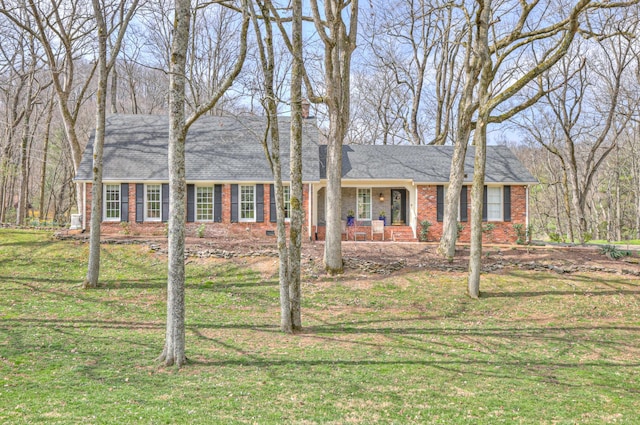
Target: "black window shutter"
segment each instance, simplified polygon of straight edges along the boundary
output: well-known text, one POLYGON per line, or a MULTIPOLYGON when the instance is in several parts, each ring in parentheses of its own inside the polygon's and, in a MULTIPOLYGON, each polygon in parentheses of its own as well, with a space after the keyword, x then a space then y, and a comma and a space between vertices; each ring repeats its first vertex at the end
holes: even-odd
POLYGON ((195 222, 195 184, 187 184, 187 213, 186 222, 195 222))
POLYGON ((214 222, 222 222, 222 185, 214 185, 214 222))
POLYGON ((129 222, 129 183, 121 183, 121 222, 129 222))
POLYGON ((484 186, 483 191, 483 202, 482 219, 483 221, 487 221, 488 214, 487 216, 488 193, 487 186, 484 186))
POLYGON ((264 222, 264 184, 257 184, 255 189, 256 193, 256 222, 264 222))
POLYGON ((275 191, 274 184, 270 184, 270 222, 275 223, 273 222, 277 222, 277 215, 276 206, 275 191))
POLYGON ((238 222, 239 211, 238 210, 238 185, 236 184, 232 184, 231 187, 231 222, 233 223, 238 222))
POLYGON ((460 196, 460 221, 463 222, 467 222, 468 220, 468 212, 467 191, 467 186, 462 186, 460 196))
POLYGON ((136 186, 136 222, 140 223, 144 221, 144 185, 139 182, 136 186))
POLYGON ((444 186, 442 185, 438 185, 437 188, 437 219, 438 223, 443 221, 444 207, 444 186))
POLYGON ((503 210, 504 216, 503 218, 505 222, 507 222, 511 221, 511 195, 510 186, 504 186, 503 191, 503 210))
POLYGON ((162 222, 167 222, 169 218, 169 184, 162 184, 162 222))

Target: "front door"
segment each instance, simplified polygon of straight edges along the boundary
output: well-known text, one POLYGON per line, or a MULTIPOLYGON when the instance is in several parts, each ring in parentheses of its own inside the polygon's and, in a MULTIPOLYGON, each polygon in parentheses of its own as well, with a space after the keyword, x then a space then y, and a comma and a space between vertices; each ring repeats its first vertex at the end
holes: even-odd
POLYGON ((391 189, 391 225, 404 225, 406 221, 406 189, 391 189))

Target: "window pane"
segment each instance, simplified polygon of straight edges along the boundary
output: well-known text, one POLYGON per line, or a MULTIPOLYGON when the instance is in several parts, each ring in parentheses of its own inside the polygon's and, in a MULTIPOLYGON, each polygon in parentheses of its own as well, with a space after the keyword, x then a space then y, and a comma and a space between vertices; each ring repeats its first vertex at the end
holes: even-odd
POLYGON ((105 185, 105 219, 110 220, 120 220, 120 185, 105 185))
POLYGON ((284 205, 285 213, 285 218, 291 218, 290 194, 290 187, 288 186, 283 186, 284 205))
POLYGON ((357 217, 360 220, 371 220, 371 189, 358 189, 357 196, 358 199, 357 210, 358 208, 357 217))
POLYGON ((196 220, 203 221, 213 221, 213 187, 196 187, 196 220))
POLYGON ((253 220, 255 217, 255 186, 240 186, 240 219, 249 220, 253 220))
POLYGON ((502 220, 502 188, 498 187, 487 187, 487 220, 492 221, 498 221, 502 220))
POLYGON ((146 185, 146 219, 161 219, 161 185, 146 185))

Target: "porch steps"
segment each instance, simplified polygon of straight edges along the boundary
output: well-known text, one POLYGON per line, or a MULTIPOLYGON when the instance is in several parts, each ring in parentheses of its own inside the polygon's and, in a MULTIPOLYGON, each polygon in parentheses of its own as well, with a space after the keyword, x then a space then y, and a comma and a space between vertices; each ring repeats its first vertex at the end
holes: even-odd
POLYGON ((412 229, 408 226, 403 226, 399 227, 393 227, 391 231, 391 239, 396 242, 418 242, 418 239, 414 237, 412 229))

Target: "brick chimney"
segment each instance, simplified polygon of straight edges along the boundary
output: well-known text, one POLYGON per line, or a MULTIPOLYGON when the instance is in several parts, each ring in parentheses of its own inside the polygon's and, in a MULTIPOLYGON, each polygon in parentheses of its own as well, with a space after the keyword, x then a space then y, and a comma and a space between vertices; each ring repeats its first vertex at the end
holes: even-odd
POLYGON ((304 99, 303 99, 301 104, 302 108, 302 118, 305 119, 309 118, 310 107, 310 103, 306 98, 304 99))

